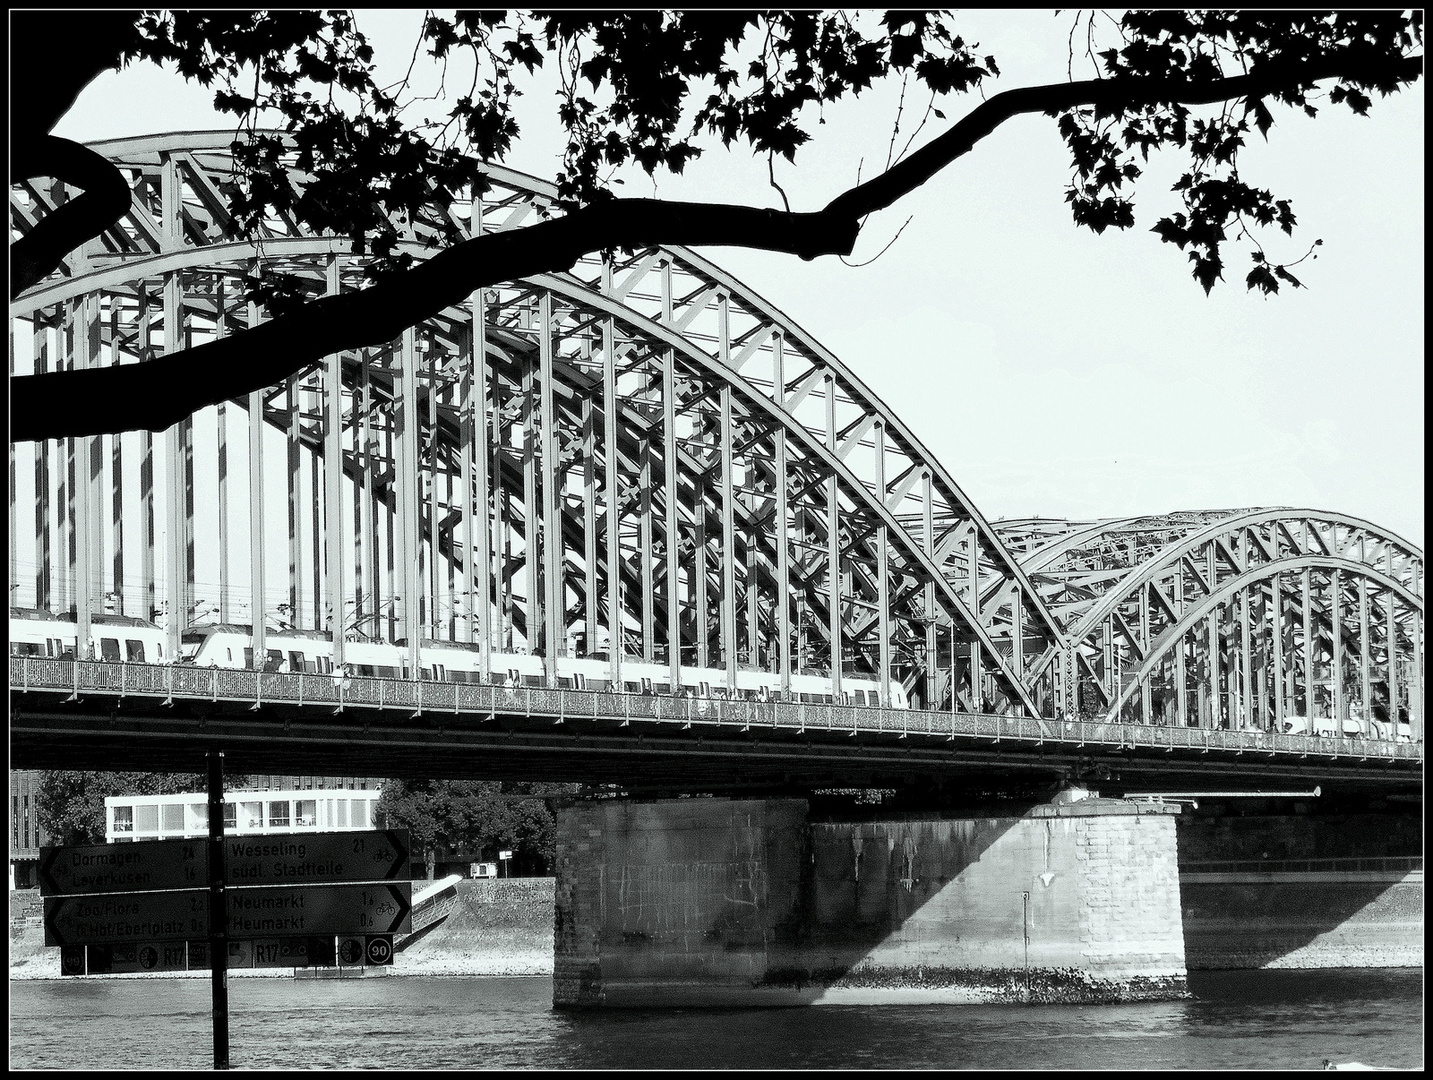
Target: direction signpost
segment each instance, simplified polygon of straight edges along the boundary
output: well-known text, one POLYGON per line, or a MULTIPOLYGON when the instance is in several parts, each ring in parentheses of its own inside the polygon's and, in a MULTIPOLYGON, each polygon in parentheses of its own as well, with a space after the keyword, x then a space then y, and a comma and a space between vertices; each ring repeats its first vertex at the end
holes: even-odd
MULTIPOLYGON (((361 832, 229 837, 224 841, 225 881, 228 888, 267 885, 391 881, 407 879, 409 872, 410 848, 406 830, 377 830, 361 832)), ((210 861, 204 840, 161 840, 120 844, 42 849, 39 871, 42 894, 46 897, 205 889, 210 861)))
POLYGON ((72 897, 47 897, 44 901, 45 945, 119 944, 181 940, 207 936, 209 929, 208 893, 202 889, 169 892, 129 893, 72 897))
POLYGON ((203 888, 207 881, 208 860, 204 840, 160 840, 84 847, 43 848, 39 864, 39 877, 42 894, 48 896, 203 888))
POLYGON ((223 837, 222 762, 213 754, 209 765, 209 838, 41 849, 40 870, 46 945, 61 947, 61 970, 67 975, 212 968, 213 976, 214 1056, 216 1069, 228 1069, 227 970, 230 966, 388 965, 393 962, 393 935, 411 932, 411 847, 406 830, 223 837))
MULTIPOLYGON (((388 882, 363 885, 300 885, 226 889, 227 939, 242 940, 346 934, 387 934, 411 932, 411 882, 388 882)), ((209 936, 208 894, 202 889, 166 892, 113 894, 77 897, 50 897, 45 899, 46 945, 109 944, 184 940, 209 936)))
POLYGON ((366 832, 232 837, 225 841, 226 877, 229 886, 254 886, 268 884, 362 882, 406 880, 410 873, 410 848, 406 831, 382 830, 366 832))

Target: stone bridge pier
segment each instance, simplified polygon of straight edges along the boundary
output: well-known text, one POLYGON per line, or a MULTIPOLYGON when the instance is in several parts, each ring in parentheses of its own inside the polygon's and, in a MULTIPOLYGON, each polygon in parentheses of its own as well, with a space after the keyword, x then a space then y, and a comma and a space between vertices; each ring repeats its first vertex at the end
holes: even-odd
POLYGON ((890 820, 814 820, 806 799, 693 798, 658 801, 596 801, 568 806, 558 816, 554 1001, 557 1006, 724 1006, 835 1003, 1097 1002, 1177 998, 1187 995, 1175 829, 1177 808, 1092 797, 1075 790, 1011 816, 889 815, 890 820))

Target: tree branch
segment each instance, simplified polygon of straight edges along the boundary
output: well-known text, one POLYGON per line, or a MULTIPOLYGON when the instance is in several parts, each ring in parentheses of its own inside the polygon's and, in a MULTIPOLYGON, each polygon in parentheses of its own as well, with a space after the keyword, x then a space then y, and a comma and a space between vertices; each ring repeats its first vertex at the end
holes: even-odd
MULTIPOLYGON (((828 211, 861 217, 889 206, 973 148, 975 144, 1008 119, 1024 113, 1057 113, 1082 105, 1129 108, 1159 103, 1205 104, 1248 96, 1261 96, 1333 77, 1350 75, 1349 65, 1334 58, 1306 64, 1270 65, 1251 74, 1198 82, 1177 79, 1113 78, 1013 89, 993 96, 937 138, 879 176, 840 195, 827 206, 828 211)), ((1406 57, 1390 72, 1400 81, 1413 81, 1422 73, 1423 57, 1406 57)))
POLYGON ((12 167, 12 177, 47 176, 84 190, 81 195, 57 208, 11 245, 11 300, 61 266, 65 256, 118 222, 131 206, 132 194, 125 177, 108 159, 80 144, 48 134, 18 150, 24 161, 12 167))
MULTIPOLYGON (((737 246, 795 254, 806 260, 821 254, 850 254, 863 218, 916 189, 1009 118, 1022 113, 1056 113, 1080 105, 1126 108, 1164 102, 1199 104, 1292 89, 1327 77, 1350 76, 1349 65, 1333 59, 1305 64, 1272 66, 1248 75, 1194 83, 1184 80, 1117 78, 1009 90, 987 100, 942 135, 878 177, 844 192, 818 213, 793 213, 716 204, 675 203, 649 199, 613 199, 530 227, 478 237, 445 250, 411 270, 363 290, 311 302, 298 311, 238 334, 137 364, 11 378, 12 441, 24 441, 147 429, 162 430, 198 409, 266 387, 333 352, 388 344, 409 326, 467 298, 477 289, 530 275, 568 269, 584 254, 620 246, 737 246)), ((1412 57, 1380 75, 1411 82, 1421 74, 1422 57, 1412 57)))
POLYGON ((200 408, 267 387, 334 352, 386 345, 417 321, 468 299, 475 290, 526 276, 569 269, 585 253, 622 246, 739 246, 794 254, 803 258, 851 252, 859 229, 858 222, 825 212, 804 214, 717 204, 696 204, 643 199, 617 199, 522 229, 479 236, 444 250, 410 270, 365 289, 307 302, 301 309, 237 334, 134 365, 114 366, 12 377, 11 382, 11 440, 22 441, 166 428, 200 408))

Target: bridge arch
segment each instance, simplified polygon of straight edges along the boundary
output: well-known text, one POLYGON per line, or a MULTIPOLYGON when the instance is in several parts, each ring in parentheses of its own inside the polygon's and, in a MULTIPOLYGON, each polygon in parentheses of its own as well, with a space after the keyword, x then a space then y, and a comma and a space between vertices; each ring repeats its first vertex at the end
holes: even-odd
MULTIPOLYGON (((1049 712, 1051 680, 1025 674, 1059 645, 1053 623, 983 519, 902 426, 828 355, 751 293, 687 251, 643 252, 625 267, 593 262, 596 278, 551 274, 486 291, 468 310, 448 310, 387 350, 364 350, 180 425, 158 456, 147 433, 99 437, 35 451, 35 606, 125 610, 183 609, 173 634, 196 615, 205 545, 194 521, 196 467, 208 455, 194 440, 195 421, 214 432, 219 517, 212 618, 235 618, 244 586, 263 595, 265 574, 241 583, 231 541, 268 533, 255 491, 273 478, 264 450, 280 433, 287 464, 287 598, 263 605, 270 620, 318 629, 333 625, 336 595, 346 625, 372 628, 386 616, 390 634, 439 636, 468 636, 553 653, 607 601, 607 633, 636 634, 641 658, 687 651, 699 666, 780 664, 788 674, 820 667, 824 631, 826 671, 895 672, 928 705, 1049 712), (785 565, 740 530, 777 515, 774 473, 794 474, 783 513, 785 565), (249 461, 249 521, 234 529, 225 484, 242 442, 249 461), (606 527, 616 534, 623 565, 614 594, 593 544, 606 527), (595 424, 605 422, 603 402, 613 401, 613 490, 595 424), (694 268, 710 278, 699 299, 673 291, 675 271, 694 268), (499 544, 522 565, 474 584, 469 565, 497 565, 499 544), (40 555, 55 540, 74 561, 48 581, 40 555), (141 560, 123 542, 125 520, 147 520, 141 560), (349 559, 327 523, 348 516, 357 539, 349 559), (647 278, 660 282, 659 312, 633 307, 647 278), (484 529, 453 493, 459 487, 489 506, 484 529), (660 467, 681 489, 666 508, 650 471, 660 467), (513 367, 476 376, 472 357, 501 355, 513 367), (88 483, 53 481, 73 469, 76 454, 90 460, 88 483), (980 584, 994 577, 1006 582, 998 601, 979 606, 980 584), (623 498, 623 469, 638 503, 627 515, 602 500, 623 498), (965 577, 945 573, 940 563, 964 547, 965 577), (743 304, 767 321, 731 333, 743 304), (565 498, 575 470, 585 471, 584 502, 565 498), (390 520, 380 542, 376 517, 411 517, 408 535, 390 520), (771 378, 744 378, 759 356, 774 366, 771 378), (137 496, 123 483, 135 457, 142 462, 137 496), (675 651, 662 619, 686 620, 675 651), (114 491, 110 528, 102 526, 104 486, 114 491), (521 416, 522 448, 500 446, 521 416), (705 338, 691 324, 715 316, 718 332, 705 338), (486 437, 500 442, 492 461, 478 461, 486 437), (832 664, 831 638, 856 652, 832 664), (679 552, 656 570, 640 556, 679 552), (586 593, 559 584, 568 574, 585 578, 586 593), (709 632, 694 611, 719 608, 709 632), (666 572, 676 584, 661 598, 653 591, 666 572), (907 529, 913 501, 925 529, 907 529), (510 587, 513 574, 527 574, 525 592, 510 587), (544 535, 563 537, 549 557, 544 535)), ((241 329, 261 316, 239 301, 239 277, 253 265, 253 244, 215 242, 223 224, 222 161, 230 136, 196 133, 97 145, 131 175, 136 198, 126 219, 12 307, 12 318, 30 322, 31 362, 38 366, 140 361, 182 333, 188 342, 241 329)), ((330 291, 356 286, 358 264, 340 238, 305 236, 277 221, 262 242, 266 258, 330 291)), ((510 228, 545 196, 540 184, 499 168, 497 194, 467 213, 481 227, 510 228)), ((12 202, 31 225, 56 203, 41 189, 28 185, 12 202)))
POLYGON ((1289 716, 1395 716, 1419 733, 1422 725, 1422 550, 1362 519, 1317 510, 1270 508, 1256 510, 1184 513, 1037 530, 1047 539, 1025 554, 1024 565, 1071 639, 1066 678, 1077 684, 1082 709, 1132 719, 1201 727, 1245 723, 1276 731, 1289 716))

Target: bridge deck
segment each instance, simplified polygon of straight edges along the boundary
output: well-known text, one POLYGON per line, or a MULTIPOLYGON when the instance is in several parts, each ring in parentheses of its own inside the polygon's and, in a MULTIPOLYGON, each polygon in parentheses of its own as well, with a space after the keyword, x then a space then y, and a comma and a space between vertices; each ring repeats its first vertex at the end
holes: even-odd
POLYGON ((276 673, 139 664, 11 658, 12 755, 43 767, 114 767, 115 754, 221 744, 257 761, 278 751, 316 762, 332 753, 359 753, 366 743, 377 767, 417 767, 464 772, 500 757, 547 762, 531 770, 549 777, 602 775, 605 761, 665 758, 670 773, 673 754, 684 755, 689 776, 705 757, 719 756, 735 777, 772 771, 837 779, 853 770, 970 768, 1056 771, 1084 761, 1170 774, 1217 771, 1229 776, 1379 775, 1421 780, 1423 745, 1378 740, 1152 726, 837 705, 712 699, 568 689, 276 673), (110 764, 80 764, 91 757, 110 764))

